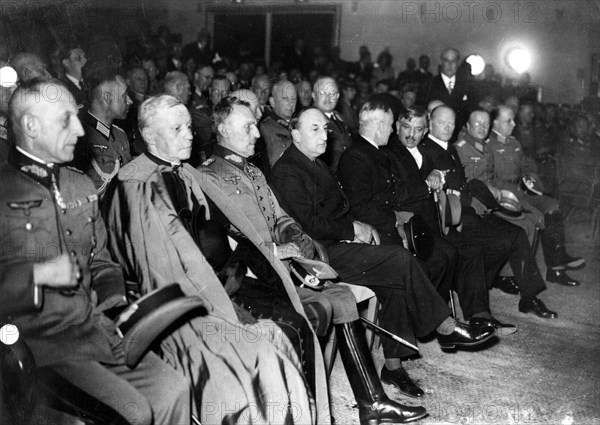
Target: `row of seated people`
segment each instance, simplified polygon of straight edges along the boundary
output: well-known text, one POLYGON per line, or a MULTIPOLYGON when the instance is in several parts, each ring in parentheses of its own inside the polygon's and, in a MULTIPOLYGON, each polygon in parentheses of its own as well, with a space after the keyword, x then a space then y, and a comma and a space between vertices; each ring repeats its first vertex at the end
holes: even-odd
MULTIPOLYGON (((486 292, 507 260, 515 276, 511 284, 521 292, 520 311, 556 318, 536 296, 544 287, 525 232, 491 214, 486 214, 468 188, 461 166, 448 166, 440 152, 427 152, 422 143, 420 156, 410 149, 417 171, 402 164, 402 149, 390 157, 391 143, 385 157, 369 159, 369 148, 387 145, 395 119, 387 99, 372 98, 360 113, 359 139, 328 155, 337 115, 332 113, 339 95, 334 79, 317 80, 315 102, 325 104, 331 115, 315 106, 291 120, 288 129, 292 142, 282 151, 269 175, 271 190, 261 172, 245 159, 254 156, 258 119, 257 101, 247 105, 231 99, 218 101, 212 115, 218 142, 197 175, 190 166, 176 166, 192 154, 189 114, 178 98, 152 98, 139 113, 139 129, 146 153, 132 160, 123 154, 131 148, 126 136, 109 119, 126 114, 130 102, 123 78, 108 70, 91 79, 94 97, 88 115, 96 120, 85 124, 100 142, 85 141, 99 152, 118 151, 110 173, 100 174, 95 166, 88 169, 100 191, 108 222, 110 249, 128 278, 139 283, 143 293, 173 281, 190 281, 186 292, 207 294, 207 304, 216 309, 217 321, 253 321, 239 305, 262 317, 277 317, 275 304, 250 307, 261 287, 243 290, 249 282, 273 279, 251 272, 235 285, 224 290, 213 277, 216 288, 198 280, 198 276, 228 276, 224 264, 234 255, 226 248, 216 253, 204 241, 223 237, 223 233, 209 234, 203 224, 213 218, 228 239, 251 241, 253 246, 242 242, 237 255, 252 255, 242 249, 263 249, 262 256, 273 261, 285 306, 301 316, 305 314, 320 338, 325 336, 334 320, 345 367, 369 371, 365 374, 349 374, 361 412, 361 421, 391 419, 401 422, 422 417, 425 409, 400 405, 386 398, 358 327, 355 301, 337 285, 319 294, 289 287, 289 276, 264 249, 264 243, 276 242, 278 259, 314 255, 314 239, 323 241, 331 263, 343 281, 371 287, 382 301, 379 322, 409 341, 437 330, 442 347, 478 344, 490 338, 496 329, 513 329, 492 317, 486 292), (431 192, 443 191, 450 195, 459 195, 464 208, 461 230, 452 227, 444 236, 437 236, 434 252, 427 261, 413 259, 404 248, 397 229, 409 216, 406 211, 424 215, 433 229, 437 227, 431 192), (456 289, 469 326, 452 321, 446 306, 449 289, 456 289), (176 233, 172 247, 182 263, 174 266, 172 256, 147 248, 164 237, 165 228, 176 233), (162 215, 176 217, 180 232, 161 221, 147 221, 162 215), (336 169, 342 189, 331 171, 332 157, 338 156, 336 169), (210 269, 192 270, 198 260, 210 269), (187 244, 179 238, 182 229, 188 237, 187 244), (239 204, 224 201, 240 198, 239 204), (241 215, 232 214, 242 205, 241 215), (318 158, 324 154, 327 166, 318 158), (113 182, 113 191, 105 190, 113 182), (256 205, 254 213, 246 211, 256 205)), ((66 111, 51 116, 54 126, 59 115, 70 118, 61 133, 47 122, 43 133, 28 134, 21 118, 37 115, 25 95, 22 106, 15 99, 11 113, 14 138, 10 162, 20 164, 20 173, 44 174, 27 162, 57 164, 72 161, 73 137, 82 136, 69 93, 66 111)), ((203 356, 223 340, 195 343, 202 325, 192 321, 163 342, 163 359, 186 376, 193 390, 197 417, 207 413, 206 405, 225 398, 222 383, 205 377, 207 370, 218 374, 224 364, 203 364, 192 354, 182 359, 180 347, 194 347, 193 354, 203 356)), ((26 267, 14 268, 18 274, 31 265, 42 272, 28 280, 33 287, 76 286, 88 293, 90 266, 97 258, 90 253, 103 250, 102 237, 92 234, 93 247, 84 246, 79 260, 45 261, 49 258, 27 258, 26 267), (57 279, 52 263, 71 271, 57 279), (87 273, 89 279, 80 283, 76 276, 87 273)), ((415 352, 391 341, 383 340, 386 363, 380 379, 397 385, 404 394, 420 397, 423 393, 402 368, 401 359, 415 352)), ((303 376, 274 388, 297 385, 287 391, 290 398, 310 406, 312 395, 322 402, 324 388, 317 353, 303 366, 310 371, 306 392, 301 391, 303 376)), ((583 260, 565 255, 560 216, 548 238, 553 240, 559 282, 571 285, 574 281, 564 277, 565 268, 582 267, 583 260)), ((443 106, 431 113, 429 140, 447 142, 454 131, 454 111, 443 106)), ((414 108, 397 120, 396 126, 403 129, 403 120, 418 126, 403 137, 399 129, 398 141, 419 144, 428 126, 426 113, 414 108)), ((39 181, 51 195, 45 198, 65 210, 81 208, 79 196, 66 203, 59 185, 53 186, 51 171, 39 181)), ((72 217, 59 216, 56 235, 67 248, 72 217)), ((14 247, 39 241, 17 237, 10 239, 3 261, 14 262, 14 247)), ((51 355, 47 362, 58 376, 79 379, 69 364, 63 372, 51 355)), ((14 229, 32 229, 28 213, 22 216, 27 223, 8 223, 2 234, 15 235, 14 229)), ((24 82, 21 90, 40 95, 45 87, 61 84, 33 82, 30 87, 24 82)), ((118 296, 109 292, 101 295, 100 310, 115 306, 118 296)), ((39 322, 27 317, 23 326, 36 340, 39 322)), ((84 186, 82 178, 70 173, 66 185, 84 186)), ((281 84, 273 92, 292 95, 293 85, 281 84)), ((267 343, 286 345, 284 337, 269 336, 267 343)), ((267 354, 256 346, 249 362, 267 354)), ((12 186, 6 196, 23 195, 24 190, 12 186)), ((239 92, 239 99, 254 101, 251 92, 239 92)), ((14 200, 15 209, 30 212, 20 201, 14 200)), ((54 107, 42 101, 41 110, 56 112, 54 107)), ((498 197, 495 187, 484 178, 487 188, 498 197)), ((113 277, 110 282, 119 288, 122 278, 113 277)), ((300 318, 289 318, 301 329, 300 318)), ((301 349, 294 347, 300 358, 306 357, 301 349)), ((242 399, 230 390, 231 400, 242 399)), ((32 287, 26 285, 18 289, 28 292, 32 287)), ((239 341, 226 341, 234 347, 239 341)), ((65 294, 49 290, 58 297, 65 294)))

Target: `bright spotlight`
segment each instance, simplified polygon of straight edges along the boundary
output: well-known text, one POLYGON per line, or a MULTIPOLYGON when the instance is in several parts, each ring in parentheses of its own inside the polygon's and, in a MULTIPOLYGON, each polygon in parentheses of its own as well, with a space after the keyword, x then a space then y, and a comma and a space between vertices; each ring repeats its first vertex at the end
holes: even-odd
POLYGON ((3 66, 5 67, 0 68, 0 85, 7 88, 15 85, 18 77, 16 71, 12 67, 8 66, 3 66))
POLYGON ((479 55, 469 55, 471 56, 467 57, 466 62, 470 64, 471 68, 471 74, 474 76, 480 75, 484 70, 485 66, 485 62, 483 58, 479 55))
POLYGON ((520 48, 515 48, 507 53, 507 61, 509 66, 515 71, 520 74, 526 72, 529 68, 531 64, 531 57, 528 51, 524 49, 520 48))

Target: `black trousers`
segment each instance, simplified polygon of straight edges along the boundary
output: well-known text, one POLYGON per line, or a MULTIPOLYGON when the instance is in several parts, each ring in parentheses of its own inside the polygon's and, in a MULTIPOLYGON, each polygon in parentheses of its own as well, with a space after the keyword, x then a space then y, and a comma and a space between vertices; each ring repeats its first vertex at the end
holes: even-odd
MULTIPOLYGON (((368 287, 374 291, 381 305, 378 315, 379 324, 391 332, 412 343, 416 342, 415 336, 422 337, 428 335, 446 318, 450 315, 450 309, 437 292, 418 263, 409 252, 402 247, 391 245, 372 245, 337 242, 327 244, 330 264, 338 273, 340 280, 349 283, 368 287)), ((414 355, 414 351, 384 336, 382 342, 385 358, 396 358, 414 355)))
POLYGON ((539 293, 545 289, 545 284, 532 254, 527 236, 523 229, 493 215, 477 216, 471 208, 463 210, 463 227, 462 232, 450 231, 449 240, 456 245, 465 243, 471 246, 481 247, 484 256, 485 278, 488 288, 492 286, 494 280, 506 262, 510 263, 521 292, 521 299, 532 299, 539 293))

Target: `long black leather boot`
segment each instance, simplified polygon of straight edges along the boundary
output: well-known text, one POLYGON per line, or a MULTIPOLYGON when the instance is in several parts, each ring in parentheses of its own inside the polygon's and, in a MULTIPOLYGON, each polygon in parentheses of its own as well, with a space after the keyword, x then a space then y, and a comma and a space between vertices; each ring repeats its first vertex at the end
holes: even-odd
POLYGON ((360 425, 377 425, 381 423, 408 423, 422 418, 427 415, 425 408, 418 406, 406 406, 389 399, 385 393, 375 367, 366 341, 364 328, 358 321, 336 325, 335 328, 340 354, 357 403, 359 407, 360 425))

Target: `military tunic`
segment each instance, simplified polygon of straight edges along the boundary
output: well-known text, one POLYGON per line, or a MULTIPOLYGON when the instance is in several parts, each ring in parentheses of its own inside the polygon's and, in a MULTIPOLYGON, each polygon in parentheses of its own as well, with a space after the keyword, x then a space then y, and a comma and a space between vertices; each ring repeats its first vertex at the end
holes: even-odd
POLYGON ((88 110, 83 119, 84 128, 86 135, 87 145, 91 158, 91 166, 87 171, 87 173, 94 183, 100 196, 102 196, 111 180, 116 176, 120 168, 132 160, 129 142, 125 131, 113 124, 109 127, 95 117, 88 110))
POLYGON ((0 168, 0 242, 0 294, 0 320, 16 325, 32 352, 40 375, 58 393, 69 388, 69 397, 82 392, 90 400, 90 396, 102 402, 76 407, 85 411, 98 423, 113 421, 150 425, 153 415, 156 424, 185 423, 190 419, 189 389, 182 376, 167 367, 152 353, 147 354, 133 371, 125 366, 123 348, 113 323, 101 312, 125 302, 125 284, 120 266, 112 261, 108 250, 106 229, 100 216, 95 188, 89 178, 74 168, 41 163, 14 147, 9 152, 9 161, 0 168), (34 264, 52 261, 67 253, 76 258, 81 269, 82 277, 77 287, 65 289, 34 285, 34 264), (118 406, 124 399, 137 408, 124 418, 118 406))
POLYGON ((260 124, 260 132, 265 142, 270 167, 272 167, 281 156, 283 153, 293 142, 290 130, 288 128, 288 122, 273 112, 260 124))
MULTIPOLYGON (((243 209, 244 213, 258 231, 263 241, 281 243, 283 234, 290 225, 300 225, 282 209, 263 175, 258 168, 249 163, 245 159, 221 146, 217 146, 215 153, 200 169, 202 173, 219 186, 226 197, 232 200, 243 209)), ((350 292, 346 287, 333 285, 326 288, 318 294, 309 289, 301 288, 297 289, 303 305, 321 301, 320 296, 328 298, 330 305, 325 307, 329 318, 312 318, 313 326, 322 324, 317 322, 333 320, 334 323, 344 323, 359 319, 356 307, 356 301, 350 292)))
POLYGON ((501 140, 498 134, 493 131, 490 135, 488 144, 493 157, 493 173, 492 184, 499 189, 507 189, 514 193, 519 199, 525 209, 531 210, 536 216, 538 222, 543 223, 543 214, 552 212, 558 210, 558 200, 542 195, 532 195, 522 189, 520 184, 521 180, 525 175, 537 173, 537 168, 530 158, 526 157, 523 152, 520 142, 512 136, 508 136, 505 140, 501 140))
POLYGON ((478 179, 487 183, 491 181, 493 177, 493 166, 494 166, 492 153, 487 145, 487 141, 479 142, 465 131, 462 131, 454 145, 464 168, 467 181, 474 179, 478 179))

